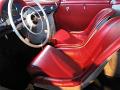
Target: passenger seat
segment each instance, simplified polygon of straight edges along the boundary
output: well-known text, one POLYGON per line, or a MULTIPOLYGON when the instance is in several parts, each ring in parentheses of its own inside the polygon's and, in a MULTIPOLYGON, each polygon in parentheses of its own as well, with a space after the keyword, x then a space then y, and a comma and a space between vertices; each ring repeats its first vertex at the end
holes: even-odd
POLYGON ((63 29, 61 29, 55 34, 51 40, 51 43, 53 40, 54 45, 57 47, 69 47, 81 45, 85 44, 89 39, 87 38, 91 38, 101 26, 113 16, 116 12, 114 9, 110 8, 104 8, 106 9, 102 9, 100 12, 99 11, 96 15, 85 30, 81 31, 76 31, 72 32, 74 31, 69 32, 63 29))

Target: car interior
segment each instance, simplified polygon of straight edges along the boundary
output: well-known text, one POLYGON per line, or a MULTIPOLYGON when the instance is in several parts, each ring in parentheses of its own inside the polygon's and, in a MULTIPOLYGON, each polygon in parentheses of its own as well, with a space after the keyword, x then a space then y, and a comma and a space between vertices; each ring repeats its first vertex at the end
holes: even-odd
POLYGON ((120 0, 0 0, 0 61, 0 85, 4 87, 9 88, 8 90, 36 90, 35 88, 39 88, 37 90, 83 90, 90 84, 103 72, 106 76, 111 77, 120 77, 120 73, 119 69, 120 62, 118 61, 120 45, 120 29, 119 31, 120 25, 120 0), (34 89, 28 89, 30 84, 31 84, 34 89))

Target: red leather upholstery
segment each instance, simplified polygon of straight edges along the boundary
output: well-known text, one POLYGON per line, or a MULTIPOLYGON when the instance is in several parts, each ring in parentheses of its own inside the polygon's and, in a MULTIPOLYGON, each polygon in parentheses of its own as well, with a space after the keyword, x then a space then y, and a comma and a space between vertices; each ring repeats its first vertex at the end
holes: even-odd
POLYGON ((35 82, 35 83, 46 84, 55 84, 55 86, 72 86, 79 85, 86 80, 86 78, 92 74, 98 67, 105 62, 105 61, 109 56, 120 48, 120 17, 116 17, 110 20, 102 26, 90 40, 85 45, 81 47, 65 48, 55 48, 51 46, 46 46, 44 50, 34 59, 31 65, 32 68, 31 69, 35 67, 41 71, 41 72, 38 73, 44 72, 46 75, 47 76, 38 76, 38 77, 35 82))
POLYGON ((72 44, 76 45, 74 44, 83 44, 86 40, 87 38, 91 36, 94 32, 94 31, 98 30, 100 26, 106 22, 108 18, 114 14, 115 14, 115 11, 114 10, 110 8, 106 8, 106 9, 101 10, 93 19, 87 28, 83 31, 77 32, 78 31, 74 32, 68 32, 62 29, 57 32, 54 36, 53 39, 56 40, 56 45, 54 46, 58 47, 62 47, 61 46, 65 47, 66 44, 67 46, 72 44))

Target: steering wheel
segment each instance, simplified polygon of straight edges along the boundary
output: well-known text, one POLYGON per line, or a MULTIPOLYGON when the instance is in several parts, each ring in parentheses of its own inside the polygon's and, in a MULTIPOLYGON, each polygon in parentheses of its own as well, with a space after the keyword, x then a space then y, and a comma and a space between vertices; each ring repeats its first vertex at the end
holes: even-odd
POLYGON ((19 38, 19 39, 27 45, 34 48, 38 48, 42 47, 47 43, 51 36, 49 23, 48 18, 43 8, 38 1, 40 0, 33 0, 33 1, 35 5, 33 6, 28 6, 30 5, 23 6, 21 10, 20 17, 22 24, 22 30, 20 30, 18 29, 18 25, 16 25, 14 18, 13 11, 12 9, 14 0, 9 0, 8 5, 8 14, 9 20, 14 32, 15 32, 15 33, 19 38))

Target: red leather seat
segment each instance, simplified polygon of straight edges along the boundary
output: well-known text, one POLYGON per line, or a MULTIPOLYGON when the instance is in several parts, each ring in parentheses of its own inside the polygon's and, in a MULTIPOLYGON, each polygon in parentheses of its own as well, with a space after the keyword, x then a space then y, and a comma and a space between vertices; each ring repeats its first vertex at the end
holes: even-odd
POLYGON ((30 72, 35 70, 37 71, 31 74, 38 73, 40 73, 39 74, 43 72, 45 74, 41 75, 38 75, 35 80, 34 83, 36 83, 42 85, 50 85, 68 87, 68 86, 72 87, 78 85, 82 85, 86 84, 87 81, 90 81, 90 79, 95 77, 96 76, 92 77, 94 75, 96 75, 97 76, 99 72, 104 66, 108 61, 106 60, 109 56, 115 52, 120 49, 120 17, 115 17, 106 22, 87 43, 83 46, 68 48, 55 48, 49 45, 45 47, 45 49, 41 52, 36 57, 31 64, 30 72))
POLYGON ((94 32, 98 30, 101 25, 105 23, 108 19, 109 17, 116 13, 115 12, 112 8, 106 8, 102 10, 93 18, 93 19, 86 29, 84 31, 68 32, 67 31, 62 29, 57 32, 52 39, 53 40, 56 42, 55 46, 58 47, 64 46, 62 47, 68 46, 66 47, 73 45, 73 44, 75 45, 82 44, 87 41, 85 40, 93 35, 92 34, 96 33, 94 32))

